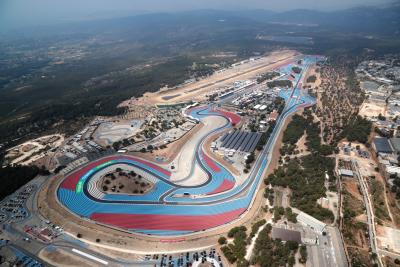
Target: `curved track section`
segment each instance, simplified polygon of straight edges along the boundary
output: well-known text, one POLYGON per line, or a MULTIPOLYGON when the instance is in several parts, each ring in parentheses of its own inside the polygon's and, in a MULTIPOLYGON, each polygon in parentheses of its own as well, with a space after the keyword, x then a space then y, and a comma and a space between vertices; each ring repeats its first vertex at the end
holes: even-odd
MULTIPOLYGON (((119 155, 106 157, 90 163, 79 170, 68 175, 61 183, 57 191, 57 198, 65 207, 75 214, 102 224, 118 227, 128 231, 161 236, 180 235, 211 229, 228 223, 239 218, 251 205, 261 181, 262 175, 267 167, 271 156, 270 152, 286 118, 299 108, 315 104, 315 100, 304 92, 301 88, 302 73, 294 76, 295 88, 291 90, 281 90, 280 96, 286 99, 286 106, 276 123, 276 127, 260 155, 257 159, 247 179, 240 185, 236 184, 234 176, 220 164, 212 159, 204 152, 203 147, 205 141, 209 136, 239 123, 241 118, 236 114, 206 106, 195 107, 186 111, 191 118, 201 121, 210 116, 220 116, 226 119, 226 124, 211 131, 196 144, 195 155, 191 167, 198 165, 207 175, 207 181, 199 185, 193 186, 178 185, 170 180, 171 172, 164 168, 153 163, 136 157, 119 155), (100 191, 96 186, 99 175, 95 175, 120 165, 127 165, 155 184, 153 190, 143 195, 107 194, 100 191)), ((303 72, 320 58, 316 57, 305 57, 303 65, 303 72)))

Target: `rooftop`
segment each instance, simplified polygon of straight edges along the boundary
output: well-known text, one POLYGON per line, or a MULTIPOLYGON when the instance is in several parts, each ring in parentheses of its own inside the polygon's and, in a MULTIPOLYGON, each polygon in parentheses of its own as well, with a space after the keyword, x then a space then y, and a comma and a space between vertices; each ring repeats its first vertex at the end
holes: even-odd
POLYGON ((297 220, 301 223, 306 225, 310 227, 317 232, 323 232, 326 226, 326 224, 307 214, 301 211, 297 217, 297 220))
POLYGON ((378 153, 392 153, 393 151, 393 150, 389 142, 389 139, 387 138, 375 138, 373 142, 374 142, 375 148, 378 153))
POLYGON ((390 138, 390 143, 395 151, 398 152, 400 152, 400 138, 390 138))
POLYGON ((339 174, 342 175, 347 176, 351 176, 352 178, 353 174, 353 171, 345 169, 339 169, 339 174))
POLYGON ((301 238, 301 233, 298 231, 285 229, 283 228, 273 227, 272 230, 272 238, 276 239, 280 239, 283 241, 295 241, 300 244, 302 243, 301 238))

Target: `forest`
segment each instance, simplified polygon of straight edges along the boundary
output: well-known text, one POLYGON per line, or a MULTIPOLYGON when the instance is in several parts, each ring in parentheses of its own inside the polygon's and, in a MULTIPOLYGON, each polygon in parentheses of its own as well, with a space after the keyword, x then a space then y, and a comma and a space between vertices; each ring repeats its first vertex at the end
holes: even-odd
POLYGON ((2 186, 0 188, 0 200, 13 193, 19 188, 24 185, 38 175, 46 175, 51 174, 47 170, 39 168, 35 166, 8 166, 0 169, 0 174, 2 186))
POLYGON ((289 187, 292 191, 290 200, 292 206, 301 210, 320 220, 324 221, 333 222, 334 216, 331 211, 321 207, 317 202, 318 199, 322 197, 326 197, 325 178, 325 172, 333 176, 334 160, 329 158, 318 155, 312 154, 303 157, 300 159, 294 159, 283 166, 279 167, 264 180, 265 184, 274 186, 289 187))
POLYGON ((324 156, 331 155, 334 151, 334 146, 329 145, 321 143, 320 132, 320 126, 318 122, 314 122, 312 114, 310 109, 306 109, 302 115, 295 114, 285 130, 283 136, 282 140, 284 144, 281 150, 281 155, 290 154, 294 154, 295 145, 304 134, 306 134, 306 145, 309 151, 317 153, 324 156))
POLYGON ((366 119, 359 116, 355 116, 357 117, 352 118, 346 126, 341 134, 341 137, 346 139, 351 142, 357 141, 365 144, 368 140, 368 137, 371 131, 372 127, 372 122, 366 119))
MULTIPOLYGON (((334 176, 334 159, 327 156, 333 153, 334 147, 327 145, 321 144, 319 124, 313 122, 313 117, 310 109, 305 109, 302 115, 295 114, 283 133, 283 145, 281 149, 281 157, 294 152, 295 145, 305 132, 306 134, 306 149, 312 153, 301 157, 289 158, 271 174, 264 181, 266 185, 289 187, 292 191, 291 200, 291 205, 307 213, 320 220, 333 221, 334 217, 331 211, 320 206, 317 202, 318 199, 326 196, 325 179, 326 174, 333 178, 334 176)), ((271 192, 265 191, 265 197, 272 199, 271 192)), ((278 211, 277 215, 280 215, 278 211)))

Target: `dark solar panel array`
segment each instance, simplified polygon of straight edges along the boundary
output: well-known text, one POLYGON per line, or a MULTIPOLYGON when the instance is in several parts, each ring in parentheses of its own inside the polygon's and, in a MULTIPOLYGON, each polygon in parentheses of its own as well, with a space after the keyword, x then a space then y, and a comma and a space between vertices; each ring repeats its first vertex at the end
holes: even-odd
POLYGON ((226 146, 227 147, 229 147, 230 149, 231 145, 240 132, 241 131, 235 131, 232 135, 230 139, 227 141, 226 146))
POLYGON ((247 152, 248 152, 251 146, 256 139, 257 135, 254 133, 251 138, 247 144, 243 144, 243 146, 242 151, 247 152))
POLYGON ((260 139, 262 134, 261 133, 257 133, 256 138, 251 145, 247 152, 253 152, 255 149, 260 139))
POLYGON ((222 136, 221 141, 222 142, 227 138, 229 134, 227 133, 226 133, 222 136))
POLYGON ((249 132, 239 131, 234 131, 232 132, 224 135, 221 139, 222 144, 220 145, 224 148, 237 150, 245 152, 253 152, 255 149, 260 139, 262 134, 260 133, 249 132))
POLYGON ((247 135, 247 133, 246 132, 242 132, 242 134, 234 146, 233 149, 238 150, 240 146, 243 142, 245 139, 247 135))

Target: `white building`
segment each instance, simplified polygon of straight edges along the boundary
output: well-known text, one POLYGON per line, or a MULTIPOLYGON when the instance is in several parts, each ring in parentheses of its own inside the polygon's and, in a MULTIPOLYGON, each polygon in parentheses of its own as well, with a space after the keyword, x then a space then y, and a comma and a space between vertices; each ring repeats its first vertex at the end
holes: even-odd
POLYGON ((297 221, 304 225, 309 227, 313 229, 316 233, 322 234, 323 233, 326 227, 326 224, 307 214, 301 211, 297 217, 297 221))

